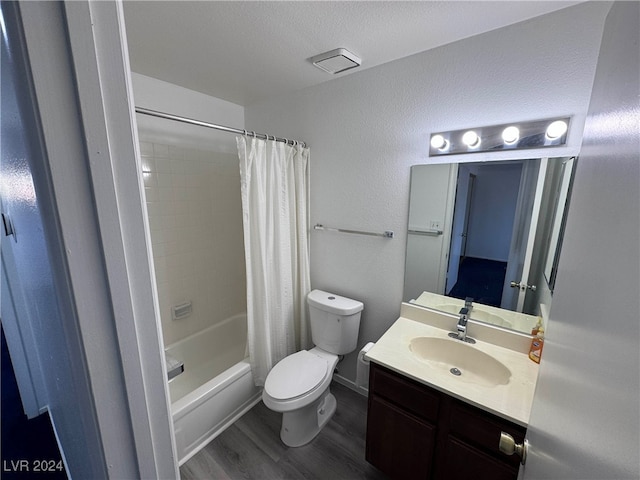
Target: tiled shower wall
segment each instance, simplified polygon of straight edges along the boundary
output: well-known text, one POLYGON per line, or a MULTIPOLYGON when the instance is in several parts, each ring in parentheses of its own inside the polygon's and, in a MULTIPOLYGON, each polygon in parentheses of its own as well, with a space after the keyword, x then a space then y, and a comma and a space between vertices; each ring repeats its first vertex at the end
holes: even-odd
POLYGON ((239 169, 237 156, 233 154, 196 150, 153 143, 141 142, 141 151, 154 261, 165 346, 246 310, 246 284, 239 169), (180 320, 172 320, 172 306, 192 301, 192 314, 180 320))

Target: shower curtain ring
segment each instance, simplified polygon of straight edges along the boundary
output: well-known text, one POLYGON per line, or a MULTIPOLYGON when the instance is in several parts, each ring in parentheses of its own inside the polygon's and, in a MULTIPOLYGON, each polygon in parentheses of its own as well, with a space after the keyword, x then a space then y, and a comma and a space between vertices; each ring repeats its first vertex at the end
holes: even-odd
POLYGON ((254 131, 252 131, 253 138, 256 139, 257 137, 256 136, 256 132, 254 131))

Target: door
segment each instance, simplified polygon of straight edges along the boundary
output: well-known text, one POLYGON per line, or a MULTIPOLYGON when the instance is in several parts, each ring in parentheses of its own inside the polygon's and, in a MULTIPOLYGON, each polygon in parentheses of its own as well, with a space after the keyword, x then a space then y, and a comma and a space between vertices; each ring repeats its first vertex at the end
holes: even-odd
POLYGON ((640 302, 638 291, 640 279, 640 220, 637 209, 640 204, 640 130, 638 126, 640 23, 640 2, 614 2, 606 20, 580 155, 580 166, 575 173, 571 207, 568 216, 544 350, 527 436, 530 444, 527 463, 521 470, 523 480, 558 478, 602 479, 640 479, 638 456, 640 449, 640 365, 638 361, 638 339, 640 335, 640 302))
POLYGON ((533 292, 538 286, 531 284, 530 276, 536 237, 544 187, 544 179, 546 175, 548 160, 547 158, 543 158, 540 163, 536 185, 530 223, 526 240, 526 247, 524 250, 524 260, 522 266, 522 272, 520 276, 520 281, 516 278, 515 282, 520 285, 515 287, 510 283, 509 288, 516 288, 518 292, 516 311, 523 312, 524 305, 526 296, 533 292))
POLYGON ((452 223, 451 234, 451 246, 449 254, 446 282, 445 296, 449 294, 458 281, 458 275, 461 257, 463 257, 465 252, 467 235, 469 224, 473 187, 476 176, 470 172, 468 166, 461 164, 458 167, 458 177, 455 198, 455 204, 452 223))
MULTIPOLYGON (((473 297, 477 302, 500 306, 504 287, 505 264, 509 261, 516 220, 518 200, 523 194, 521 189, 524 165, 533 160, 461 164, 455 200, 454 216, 451 229, 451 252, 447 277, 447 287, 446 294, 460 298, 473 297), (479 273, 478 265, 488 265, 487 271, 496 273, 484 276, 479 273)), ((530 211, 522 208, 521 217, 526 219, 530 211)), ((524 224, 528 227, 528 221, 519 221, 524 224)))
POLYGON ((523 163, 522 175, 516 209, 516 214, 503 290, 501 308, 522 312, 527 288, 511 287, 512 282, 522 285, 528 285, 529 275, 534 244, 535 234, 539 214, 547 162, 546 158, 539 161, 530 160, 523 163))
POLYGON ((49 317, 56 316, 57 309, 42 223, 42 214, 36 197, 31 169, 29 162, 29 124, 24 120, 20 105, 24 100, 17 88, 22 80, 17 64, 11 61, 11 54, 15 55, 16 47, 12 44, 10 49, 9 36, 2 36, 1 69, 1 97, 2 111, 0 131, 0 168, 2 183, 0 206, 2 217, 0 225, 0 276, 0 316, 15 374, 24 413, 30 419, 43 412, 46 406, 46 392, 43 384, 36 338, 41 329, 33 330, 39 312, 48 312, 49 317))

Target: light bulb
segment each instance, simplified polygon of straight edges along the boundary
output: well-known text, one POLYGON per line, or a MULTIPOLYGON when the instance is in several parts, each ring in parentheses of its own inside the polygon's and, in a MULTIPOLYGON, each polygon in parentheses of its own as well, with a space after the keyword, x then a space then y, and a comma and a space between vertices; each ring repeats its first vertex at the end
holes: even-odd
POLYGON ((471 148, 475 148, 479 146, 481 142, 481 140, 477 133, 473 131, 468 131, 463 135, 462 140, 467 146, 471 148))
POLYGON ((502 136, 504 143, 508 145, 512 145, 516 143, 519 139, 519 129, 514 126, 509 126, 502 131, 502 136))
POLYGON ((555 140, 559 138, 566 133, 568 127, 566 121, 558 120, 551 123, 547 128, 546 133, 546 137, 551 140, 555 140))
POLYGON ((433 136, 432 135, 431 141, 430 143, 433 148, 440 150, 444 150, 448 147, 448 143, 447 140, 441 135, 437 134, 433 136))

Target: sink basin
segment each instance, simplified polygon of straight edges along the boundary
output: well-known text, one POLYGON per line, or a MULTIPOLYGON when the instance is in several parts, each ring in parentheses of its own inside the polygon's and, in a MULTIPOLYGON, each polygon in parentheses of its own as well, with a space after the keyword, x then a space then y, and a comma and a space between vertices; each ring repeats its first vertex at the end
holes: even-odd
POLYGON ((440 305, 435 305, 431 307, 435 309, 446 313, 448 313, 458 315, 460 310, 462 307, 461 305, 449 304, 442 304, 440 305))
MULTIPOLYGON (((470 318, 474 320, 480 321, 491 324, 508 328, 512 328, 513 326, 512 322, 508 321, 497 315, 481 310, 474 306, 470 313, 470 318)), ((459 305, 449 304, 435 305, 431 308, 447 313, 451 313, 457 315, 462 307, 459 305)))
POLYGON ((511 372, 505 365, 488 354, 470 345, 454 339, 431 337, 416 337, 411 340, 409 347, 414 356, 445 373, 466 382, 489 386, 505 385, 509 383, 511 372))
POLYGON ((471 319, 480 321, 491 324, 508 328, 512 328, 513 326, 512 322, 508 321, 497 315, 492 314, 481 310, 472 310, 470 315, 471 319))

